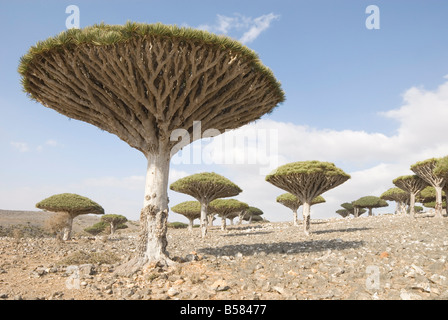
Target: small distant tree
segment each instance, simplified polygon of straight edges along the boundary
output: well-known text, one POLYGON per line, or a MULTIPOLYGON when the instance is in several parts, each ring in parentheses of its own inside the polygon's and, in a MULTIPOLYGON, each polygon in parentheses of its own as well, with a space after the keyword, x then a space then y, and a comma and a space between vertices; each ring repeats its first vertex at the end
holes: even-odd
POLYGON ((266 181, 296 196, 303 204, 304 233, 309 236, 310 222, 310 207, 313 199, 325 192, 338 186, 348 180, 350 176, 340 169, 336 167, 333 163, 316 161, 305 161, 301 162, 294 162, 281 166, 265 177, 266 181))
POLYGON ((367 212, 367 210, 363 208, 360 208, 354 207, 352 203, 345 202, 347 203, 345 203, 340 204, 342 205, 340 206, 344 208, 337 211, 335 212, 337 213, 344 217, 345 217, 351 214, 355 216, 356 217, 358 217, 366 212, 367 212))
POLYGON ((189 221, 188 229, 191 233, 193 230, 193 223, 195 219, 199 219, 201 214, 201 204, 197 201, 185 201, 174 206, 170 208, 174 212, 182 215, 186 217, 189 221))
POLYGON ((344 218, 348 217, 350 214, 348 210, 344 209, 339 209, 335 211, 337 212, 336 213, 343 217, 344 218))
MULTIPOLYGON (((302 203, 297 197, 290 193, 285 193, 277 197, 276 201, 282 204, 287 207, 293 211, 293 222, 294 226, 298 226, 299 225, 297 212, 302 203)), ((310 207, 315 204, 321 203, 325 202, 325 200, 322 196, 318 196, 311 201, 310 207)))
POLYGON ((91 226, 84 229, 84 231, 92 235, 97 235, 104 231, 105 231, 106 227, 107 229, 108 223, 104 222, 105 221, 100 221, 91 226))
POLYGON ((360 198, 352 203, 355 208, 364 208, 368 209, 369 213, 369 217, 373 215, 373 208, 386 207, 389 205, 386 201, 375 196, 366 196, 360 198))
POLYGON ((179 192, 187 194, 193 197, 201 203, 201 217, 200 217, 201 233, 202 237, 205 237, 207 232, 207 219, 208 207, 211 202, 216 199, 230 197, 238 195, 242 190, 235 184, 228 179, 220 175, 213 172, 209 173, 206 172, 202 173, 194 174, 178 180, 170 185, 170 189, 179 192))
POLYGON ((110 228, 110 234, 113 235, 118 228, 120 225, 122 229, 124 227, 123 224, 125 224, 128 220, 125 216, 121 215, 113 214, 108 214, 101 217, 101 221, 103 221, 109 224, 110 228))
POLYGON ((406 214, 406 207, 409 202, 410 198, 410 196, 408 192, 403 190, 400 188, 390 188, 381 195, 380 198, 387 201, 393 201, 397 202, 396 213, 401 214, 406 214))
POLYGON ((427 182, 417 175, 407 175, 405 176, 400 176, 393 180, 393 183, 399 188, 409 193, 409 212, 411 217, 415 218, 415 204, 417 195, 429 184, 427 182))
POLYGON ((36 204, 36 207, 43 210, 58 213, 64 213, 66 218, 62 239, 65 241, 71 239, 71 234, 73 219, 79 215, 92 213, 93 214, 104 214, 104 209, 97 203, 85 197, 76 194, 66 193, 61 194, 57 194, 43 200, 36 204))
POLYGON ((260 216, 264 214, 262 210, 258 208, 251 206, 249 206, 243 219, 248 221, 249 225, 251 222, 257 220, 258 218, 255 218, 257 216, 260 216))
POLYGON ((446 184, 446 180, 443 174, 444 171, 443 166, 439 167, 438 174, 436 174, 435 170, 439 163, 440 159, 436 158, 432 158, 419 162, 418 162, 411 166, 411 170, 420 177, 424 180, 430 185, 435 188, 436 195, 435 214, 436 217, 442 217, 442 192, 446 184))
POLYGON ((235 199, 216 199, 210 203, 210 210, 218 214, 222 219, 221 229, 226 231, 226 221, 227 217, 233 213, 238 212, 244 210, 248 210, 249 207, 248 204, 235 199))

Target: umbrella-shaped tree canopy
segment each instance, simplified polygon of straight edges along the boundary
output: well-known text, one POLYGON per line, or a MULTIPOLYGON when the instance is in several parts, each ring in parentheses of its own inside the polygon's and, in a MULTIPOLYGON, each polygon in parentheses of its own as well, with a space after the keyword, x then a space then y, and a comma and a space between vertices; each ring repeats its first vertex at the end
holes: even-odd
POLYGON ((79 215, 86 214, 104 214, 104 209, 100 205, 88 198, 76 194, 68 193, 64 193, 51 196, 43 200, 36 204, 37 208, 47 211, 59 213, 65 213, 67 217, 66 225, 63 232, 63 240, 69 240, 71 235, 72 223, 74 218, 79 215))
POLYGON ((235 199, 218 199, 211 201, 209 207, 210 211, 218 214, 222 219, 222 229, 225 230, 226 228, 226 218, 233 213, 238 212, 249 209, 248 204, 235 199))
POLYGON ((195 174, 179 179, 170 185, 170 189, 179 192, 187 194, 197 199, 201 204, 201 218, 200 216, 202 235, 204 237, 207 231, 207 222, 208 206, 210 202, 216 199, 230 197, 238 195, 242 191, 238 186, 228 179, 220 175, 213 172, 205 172, 201 173, 195 174))
POLYGON ((143 209, 140 215, 141 231, 135 257, 121 268, 120 273, 131 273, 149 263, 157 262, 168 265, 173 263, 166 250, 167 245, 168 187, 169 165, 173 150, 178 144, 179 137, 184 137, 186 131, 192 140, 200 138, 206 130, 213 129, 221 131, 237 128, 258 119, 263 115, 272 111, 285 97, 280 85, 270 70, 262 64, 256 53, 235 40, 204 31, 159 24, 145 24, 129 22, 124 25, 109 25, 101 24, 79 29, 70 29, 35 45, 21 58, 19 69, 24 89, 32 99, 71 118, 87 122, 115 135, 143 153, 148 160, 143 209), (201 134, 191 135, 195 121, 201 121, 201 134))
POLYGON ((363 208, 367 208, 369 211, 369 216, 372 216, 373 214, 372 210, 373 208, 386 207, 388 206, 388 203, 384 200, 378 197, 374 196, 364 196, 353 202, 352 203, 354 207, 363 208))
MULTIPOLYGON (((282 204, 287 207, 293 211, 293 221, 294 225, 298 225, 298 221, 297 212, 298 208, 302 205, 302 203, 297 197, 290 193, 284 193, 277 197, 276 201, 282 204)), ((315 204, 317 204, 325 202, 325 199, 321 196, 317 196, 317 197, 313 199, 310 205, 311 206, 315 204)))
POLYGON ((200 218, 201 212, 201 206, 200 202, 196 201, 187 201, 180 203, 172 207, 171 208, 172 211, 182 215, 186 217, 189 221, 189 228, 188 226, 189 231, 192 231, 193 227, 193 221, 196 219, 200 218))
POLYGON ((303 204, 304 230, 305 234, 309 236, 310 216, 310 206, 313 199, 325 192, 338 186, 348 180, 351 177, 341 169, 336 167, 333 163, 316 161, 305 161, 301 162, 294 162, 281 166, 266 176, 266 180, 272 184, 295 195, 303 204))
POLYGON ((81 196, 76 194, 68 193, 64 193, 51 196, 43 200, 36 204, 36 207, 43 210, 53 212, 62 212, 70 214, 75 216, 83 214, 104 214, 104 209, 100 205, 86 197, 81 196))

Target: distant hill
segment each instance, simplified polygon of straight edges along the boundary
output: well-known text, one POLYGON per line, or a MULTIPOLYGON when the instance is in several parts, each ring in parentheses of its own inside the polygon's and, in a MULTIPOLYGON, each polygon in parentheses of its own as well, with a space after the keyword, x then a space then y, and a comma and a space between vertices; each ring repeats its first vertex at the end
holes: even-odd
MULTIPOLYGON (((4 210, 0 209, 0 227, 8 228, 16 225, 29 226, 40 228, 44 228, 46 220, 56 214, 52 213, 43 211, 30 211, 8 210, 4 210)), ((73 232, 81 232, 87 227, 91 226, 96 223, 100 221, 101 217, 100 215, 89 214, 85 215, 81 215, 77 217, 73 221, 73 232)), ((129 228, 124 230, 128 232, 132 232, 138 230, 138 222, 131 221, 126 223, 129 228)))

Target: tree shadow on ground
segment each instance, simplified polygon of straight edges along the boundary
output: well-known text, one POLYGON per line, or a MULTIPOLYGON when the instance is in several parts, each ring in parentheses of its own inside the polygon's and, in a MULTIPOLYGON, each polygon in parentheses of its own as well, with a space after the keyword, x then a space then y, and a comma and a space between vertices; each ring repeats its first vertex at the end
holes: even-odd
POLYGON ((274 232, 272 231, 256 231, 254 232, 248 232, 234 233, 224 234, 221 236, 226 237, 243 236, 252 235, 269 234, 274 232))
POLYGON ((233 256, 240 252, 244 256, 249 256, 263 252, 267 254, 293 254, 319 252, 330 250, 342 250, 361 247, 364 245, 364 241, 344 241, 340 239, 334 239, 330 240, 312 240, 293 242, 260 243, 250 244, 244 244, 228 245, 217 247, 208 247, 199 249, 196 251, 206 254, 217 256, 233 256))
POLYGON ((317 234, 321 234, 337 232, 345 233, 346 232, 354 232, 359 231, 370 230, 373 228, 364 227, 361 227, 357 228, 353 228, 337 229, 319 230, 312 231, 312 233, 317 234))

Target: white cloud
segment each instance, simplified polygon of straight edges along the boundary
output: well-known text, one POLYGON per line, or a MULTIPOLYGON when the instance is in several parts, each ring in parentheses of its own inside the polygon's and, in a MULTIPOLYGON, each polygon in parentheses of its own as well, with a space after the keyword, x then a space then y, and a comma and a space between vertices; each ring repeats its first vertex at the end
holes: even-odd
MULTIPOLYGON (((323 194, 327 202, 313 207, 314 216, 318 218, 336 216, 335 212, 343 202, 353 201, 364 195, 380 195, 389 188, 393 187, 392 180, 401 175, 412 174, 409 166, 418 161, 433 157, 440 157, 448 154, 447 126, 448 112, 448 80, 435 90, 426 90, 422 88, 411 88, 403 94, 403 106, 378 115, 398 120, 397 133, 389 136, 378 132, 369 133, 364 131, 320 129, 271 120, 261 120, 234 131, 235 136, 242 135, 251 130, 256 132, 273 130, 278 132, 278 165, 295 161, 316 160, 333 162, 351 175, 351 179, 338 187, 323 194)), ((215 158, 221 164, 223 155, 238 158, 241 164, 224 164, 229 170, 229 178, 236 182, 244 191, 238 198, 255 206, 260 205, 270 220, 282 220, 289 211, 276 204, 274 198, 285 191, 269 185, 260 174, 258 169, 263 162, 261 158, 257 158, 256 165, 250 164, 249 157, 257 156, 257 152, 252 150, 246 145, 235 144, 221 152, 221 145, 213 140, 216 145, 215 158)), ((374 212, 394 212, 394 207, 380 208, 374 212)))
POLYGON ((30 149, 27 143, 21 142, 10 142, 10 143, 14 148, 20 152, 26 152, 30 151, 30 149))
POLYGON ((268 29, 274 20, 278 20, 280 16, 273 13, 266 14, 255 18, 249 17, 237 13, 232 16, 217 15, 217 18, 215 23, 211 25, 205 24, 199 26, 196 28, 219 34, 230 35, 231 33, 240 34, 239 39, 241 42, 246 44, 252 42, 264 31, 268 29))

